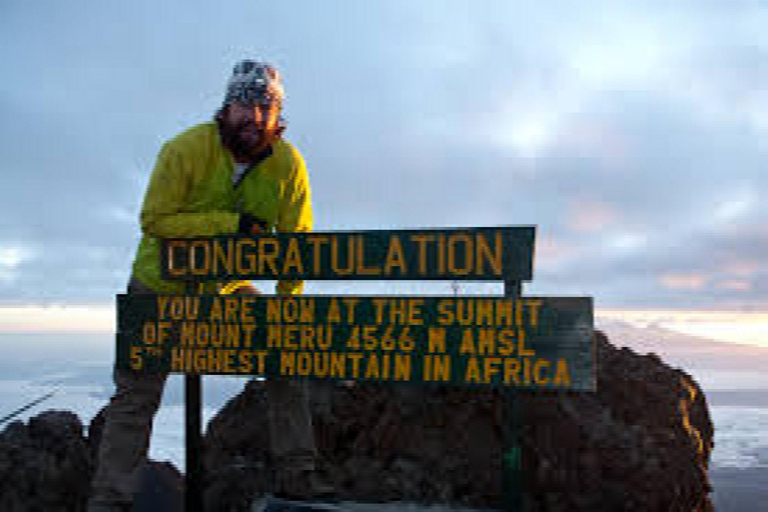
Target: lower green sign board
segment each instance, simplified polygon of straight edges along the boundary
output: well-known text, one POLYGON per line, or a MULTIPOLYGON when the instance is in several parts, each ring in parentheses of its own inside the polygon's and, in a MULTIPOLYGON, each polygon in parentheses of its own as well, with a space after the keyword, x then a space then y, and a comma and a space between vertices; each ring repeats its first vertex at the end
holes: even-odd
POLYGON ((572 390, 595 390, 592 299, 587 297, 427 297, 379 296, 155 295, 118 295, 117 367, 142 372, 248 375, 297 379, 321 379, 420 383, 448 383, 460 385, 572 390))

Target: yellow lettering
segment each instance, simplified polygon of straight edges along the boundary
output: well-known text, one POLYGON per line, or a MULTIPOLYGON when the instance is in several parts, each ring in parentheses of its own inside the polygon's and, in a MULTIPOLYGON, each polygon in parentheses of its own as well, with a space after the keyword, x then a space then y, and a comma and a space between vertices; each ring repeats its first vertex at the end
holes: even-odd
POLYGON ((157 304, 159 319, 165 319, 167 315, 167 307, 170 299, 166 296, 159 295, 157 298, 157 304))
POLYGON ((441 327, 430 327, 428 333, 428 349, 430 353, 439 352, 444 353, 446 350, 446 329, 441 327))
POLYGON ((520 371, 520 364, 518 359, 512 358, 508 358, 504 360, 504 382, 508 384, 512 381, 517 385, 521 384, 519 375, 520 371))
POLYGON ((450 357, 446 355, 440 356, 424 356, 433 360, 433 376, 435 381, 441 381, 445 382, 450 381, 451 363, 450 357))
POLYGON ((535 362, 534 367, 534 382, 538 385, 545 385, 549 382, 549 378, 547 374, 542 375, 542 371, 548 368, 551 364, 548 360, 540 359, 535 362))
POLYGON ((284 348, 295 350, 298 348, 295 338, 297 334, 299 326, 295 325, 284 325, 282 329, 283 331, 282 343, 284 348))
POLYGON ((321 332, 318 336, 318 345, 321 350, 328 350, 331 346, 333 342, 333 326, 323 326, 319 328, 321 332))
POLYGON ((474 344, 474 338, 473 334, 472 329, 468 328, 463 330, 462 341, 459 350, 459 354, 477 354, 474 344))
POLYGON ((472 307, 472 301, 466 300, 456 300, 456 319, 458 324, 465 326, 469 326, 473 325, 474 321, 474 312, 472 307))
POLYGON ((196 346, 200 347, 204 347, 208 346, 209 341, 210 337, 210 326, 207 324, 196 324, 196 334, 195 338, 196 346))
POLYGON ((346 276, 352 274, 354 266, 354 247, 351 242, 350 238, 346 238, 347 246, 346 268, 342 268, 340 263, 339 252, 339 237, 337 236, 332 237, 330 242, 331 248, 331 266, 335 274, 339 276, 346 276))
POLYGON ((304 273, 304 267, 299 248, 299 240, 296 238, 290 238, 284 259, 283 270, 284 275, 290 273, 290 269, 294 269, 298 274, 304 273))
POLYGON ((473 382, 477 383, 481 383, 482 381, 479 364, 476 357, 470 357, 467 362, 467 366, 464 380, 469 383, 473 382))
POLYGON ((384 308, 386 301, 383 299, 379 299, 375 298, 372 300, 375 310, 375 320, 376 324, 381 324, 383 321, 383 314, 384 308))
POLYGON ((313 265, 312 266, 314 274, 317 275, 321 274, 322 266, 322 249, 321 251, 322 244, 328 244, 330 239, 326 236, 311 235, 307 237, 307 243, 312 246, 312 261, 313 265))
POLYGON ((484 359, 484 383, 490 383, 493 376, 499 373, 499 370, 497 366, 501 364, 501 359, 496 357, 489 357, 484 359))
POLYGON ((424 299, 410 299, 408 303, 409 304, 408 325, 423 325, 423 319, 421 318, 422 310, 424 303, 424 299))
POLYGON ((314 350, 314 346, 315 328, 311 326, 299 326, 300 332, 300 344, 299 346, 301 350, 314 350))
POLYGON ((233 273, 234 265, 234 258, 233 241, 228 239, 225 247, 220 241, 214 241, 213 248, 213 267, 217 273, 222 266, 228 275, 233 273))
POLYGON ((392 270, 397 266, 401 275, 407 273, 405 258, 401 242, 397 235, 390 236, 389 245, 384 268, 384 275, 388 276, 392 274, 392 270))
POLYGON ((395 323, 399 323, 403 324, 407 322, 407 314, 408 304, 407 300, 401 299, 394 299, 389 301, 390 307, 390 322, 395 323))
POLYGON ((309 376, 312 371, 312 365, 311 354, 303 352, 298 354, 297 359, 297 366, 296 364, 298 374, 302 376, 309 376))
POLYGON ((183 240, 171 240, 168 245, 168 253, 167 257, 168 269, 169 273, 174 276, 182 276, 186 275, 186 268, 179 268, 175 267, 176 258, 175 251, 178 248, 187 248, 187 242, 183 240))
POLYGON ((223 314, 222 310, 221 301, 219 297, 214 297, 212 301, 209 317, 210 320, 223 320, 223 314))
POLYGON ((277 325, 267 325, 267 348, 281 348, 282 344, 282 330, 281 326, 277 325))
POLYGON ((476 315, 476 321, 477 325, 494 326, 494 317, 493 313, 494 309, 494 305, 493 301, 481 299, 479 300, 475 300, 476 315))
POLYGON ((530 323, 531 327, 537 327, 538 323, 539 313, 539 309, 542 304, 542 300, 526 300, 525 302, 528 308, 530 323))
POLYGON ((518 349, 517 353, 519 357, 534 356, 536 352, 532 349, 527 349, 525 345, 526 336, 525 335, 525 331, 521 328, 519 329, 518 344, 518 349))
POLYGON ((514 345, 515 333, 514 329, 510 328, 506 328, 498 330, 498 334, 497 343, 498 341, 497 350, 499 355, 504 356, 509 356, 514 354, 514 345))
POLYGON ((236 321, 239 304, 238 297, 227 297, 225 300, 225 321, 236 321))
POLYGON ((374 354, 369 354, 367 360, 367 365, 365 375, 365 379, 378 379, 380 376, 379 362, 377 356, 374 354))
POLYGON ((438 314, 438 318, 437 320, 439 325, 450 325, 454 323, 455 319, 452 306, 454 305, 453 299, 445 299, 443 300, 439 300, 437 306, 438 314))
POLYGON ((510 326, 515 325, 514 321, 513 310, 515 305, 515 301, 511 299, 502 300, 496 301, 496 326, 510 326))
POLYGON ((351 325, 355 323, 355 315, 356 307, 360 299, 354 298, 343 298, 342 300, 347 309, 346 324, 351 325))
POLYGON ((251 324, 243 324, 242 326, 244 337, 243 335, 244 347, 251 347, 252 343, 252 336, 255 330, 255 325, 251 324))
POLYGON ((250 239, 238 240, 235 262, 236 267, 239 273, 244 274, 251 274, 256 272, 256 259, 253 252, 255 250, 256 242, 250 239), (249 247, 248 251, 245 247, 249 247))
POLYGON ((152 321, 146 321, 143 327, 143 333, 142 340, 143 344, 148 345, 155 344, 157 341, 157 328, 156 324, 152 321))
POLYGON ((352 377, 356 379, 359 378, 359 365, 360 361, 363 356, 363 354, 356 353, 347 354, 347 359, 351 361, 352 367, 352 377))
POLYGON ((556 386, 569 387, 571 384, 571 379, 569 373, 568 367, 565 359, 559 359, 556 364, 555 375, 553 381, 553 385, 556 386))
POLYGON ((496 333, 495 329, 482 328, 478 329, 479 333, 477 345, 477 355, 494 355, 496 346, 496 333))
POLYGON ((353 236, 352 241, 356 247, 356 273, 359 275, 365 275, 380 276, 382 272, 380 267, 365 267, 365 249, 364 238, 360 236, 353 236))
POLYGON ((295 375, 296 371, 296 352, 282 352, 280 355, 280 374, 286 376, 295 375))
POLYGON ((253 371, 252 357, 252 353, 249 351, 243 351, 238 354, 239 362, 238 373, 245 374, 249 374, 253 371))
POLYGON ((181 329, 180 344, 183 346, 187 346, 189 347, 194 346, 196 333, 195 323, 191 322, 183 322, 181 325, 181 329))
POLYGON ((468 234, 464 233, 451 234, 448 240, 448 264, 449 272, 454 275, 467 275, 472 272, 474 263, 474 257, 473 240, 468 234), (459 267, 457 263, 457 244, 464 243, 463 267, 459 267))
POLYGON ((277 261, 279 257, 280 248, 278 240, 274 238, 262 238, 258 241, 260 242, 259 275, 270 275, 266 273, 266 266, 269 266, 272 275, 278 275, 277 261))
POLYGON ((186 366, 184 363, 184 352, 186 351, 179 348, 175 347, 171 349, 171 372, 185 372, 186 366))
POLYGON ((329 353, 330 361, 329 376, 331 377, 343 379, 346 375, 345 368, 345 354, 341 353, 332 352, 329 353))
POLYGON ((331 299, 329 303, 327 316, 326 321, 328 323, 341 323, 341 317, 339 305, 337 299, 331 299))
POLYGON ((240 304, 240 322, 245 323, 254 323, 255 321, 252 310, 256 300, 256 297, 250 296, 239 296, 240 304))
POLYGON ((395 354, 395 363, 394 380, 410 381, 412 372, 412 365, 411 356, 406 354, 395 354))
POLYGON ((315 377, 327 377, 329 370, 329 358, 327 353, 313 353, 313 365, 312 372, 315 377))
POLYGON ((445 236, 441 234, 437 236, 437 246, 438 244, 437 253, 437 262, 438 272, 441 274, 445 274, 445 236))
POLYGON ((424 276, 427 272, 428 267, 427 262, 427 243, 435 240, 435 236, 427 234, 417 235, 414 234, 410 236, 412 242, 416 243, 418 248, 418 266, 417 273, 424 276))
POLYGON ((131 369, 136 370, 140 370, 143 366, 143 359, 141 356, 142 348, 134 346, 130 348, 131 369))
POLYGON ((261 350, 263 351, 254 351, 254 354, 257 358, 257 364, 256 375, 264 375, 266 371, 266 362, 265 360, 268 353, 269 352, 261 350))
POLYGON ((501 232, 495 231, 495 241, 493 251, 489 246, 484 233, 478 233, 476 236, 476 243, 477 253, 476 257, 477 267, 477 273, 482 275, 485 271, 485 263, 489 264, 491 268, 491 273, 496 276, 502 276, 502 259, 503 251, 502 236, 501 232))

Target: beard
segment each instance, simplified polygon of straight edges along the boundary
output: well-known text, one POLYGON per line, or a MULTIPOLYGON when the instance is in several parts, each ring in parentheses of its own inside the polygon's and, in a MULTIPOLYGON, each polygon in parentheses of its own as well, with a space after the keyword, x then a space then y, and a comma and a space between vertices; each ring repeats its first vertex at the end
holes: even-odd
POLYGON ((247 161, 254 161, 267 147, 271 142, 275 135, 259 128, 247 121, 239 124, 233 125, 224 121, 221 116, 216 116, 216 120, 222 144, 232 153, 236 160, 247 161))

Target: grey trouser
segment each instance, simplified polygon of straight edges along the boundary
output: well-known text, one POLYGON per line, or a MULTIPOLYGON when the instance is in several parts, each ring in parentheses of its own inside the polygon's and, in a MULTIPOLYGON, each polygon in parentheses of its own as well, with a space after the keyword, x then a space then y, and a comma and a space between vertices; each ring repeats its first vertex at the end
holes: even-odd
MULTIPOLYGON (((105 505, 131 503, 133 499, 141 469, 146 459, 154 416, 159 405, 168 374, 141 374, 115 369, 114 373, 115 391, 106 409, 104 426, 98 455, 97 468, 92 484, 90 505, 105 505)), ((266 384, 271 454, 275 463, 284 468, 294 470, 313 469, 316 455, 306 381, 267 380, 266 384)), ((144 294, 153 292, 133 279, 128 288, 128 293, 144 294)))

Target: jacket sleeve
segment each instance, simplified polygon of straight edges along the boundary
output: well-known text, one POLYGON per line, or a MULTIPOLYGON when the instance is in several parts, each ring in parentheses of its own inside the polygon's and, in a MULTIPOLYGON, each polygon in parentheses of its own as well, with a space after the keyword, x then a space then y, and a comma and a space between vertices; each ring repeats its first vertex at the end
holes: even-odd
MULTIPOLYGON (((306 165, 302 157, 297 150, 291 148, 293 159, 293 169, 290 177, 287 182, 280 202, 277 226, 278 232, 308 232, 312 230, 313 221, 311 201, 311 193, 306 165)), ((277 293, 293 295, 302 293, 303 288, 303 280, 282 280, 277 283, 277 293)))
POLYGON ((193 186, 193 174, 189 164, 171 145, 165 144, 159 155, 143 201, 140 219, 142 230, 146 235, 161 238, 205 236, 234 233, 238 230, 239 214, 232 212, 221 211, 194 213, 185 211, 193 186))

